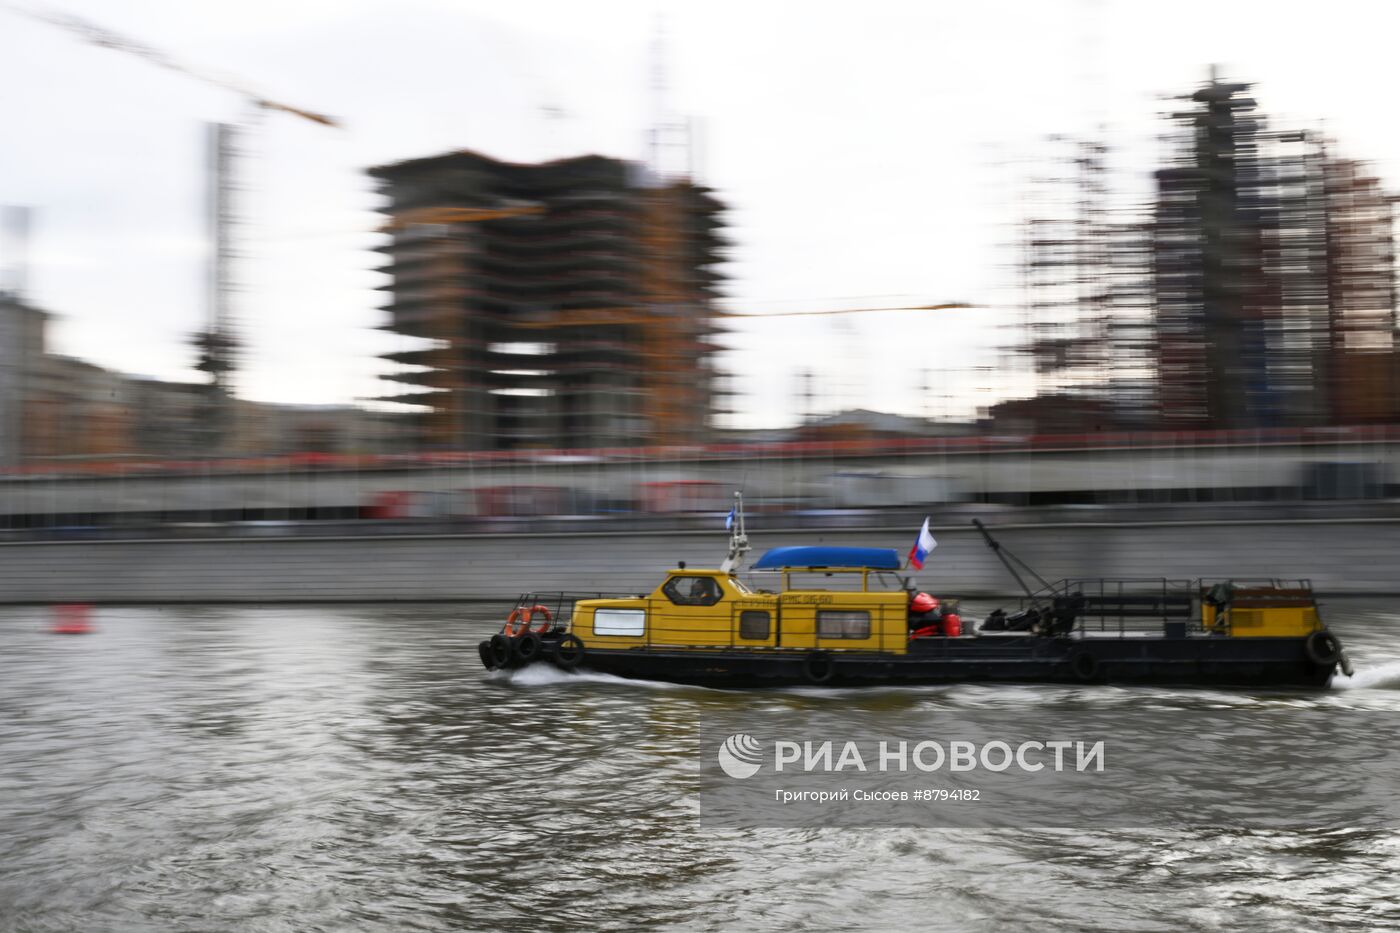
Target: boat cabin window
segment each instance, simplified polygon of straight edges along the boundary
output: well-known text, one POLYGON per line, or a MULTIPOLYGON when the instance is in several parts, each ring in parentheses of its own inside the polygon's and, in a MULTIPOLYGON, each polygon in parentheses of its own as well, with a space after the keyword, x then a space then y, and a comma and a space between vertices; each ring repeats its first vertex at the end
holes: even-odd
POLYGON ((866 639, 870 637, 870 613, 866 611, 839 611, 823 610, 817 612, 817 637, 824 639, 866 639))
POLYGON ((711 577, 687 576, 672 576, 663 587, 663 592, 675 605, 694 606, 711 606, 719 602, 723 595, 718 582, 711 577))
POLYGON ((643 636, 645 629, 645 612, 641 610, 601 608, 595 611, 593 631, 595 635, 643 636))
POLYGON ((750 640, 768 640, 770 631, 770 612, 759 610, 746 610, 741 612, 739 624, 739 638, 750 640))

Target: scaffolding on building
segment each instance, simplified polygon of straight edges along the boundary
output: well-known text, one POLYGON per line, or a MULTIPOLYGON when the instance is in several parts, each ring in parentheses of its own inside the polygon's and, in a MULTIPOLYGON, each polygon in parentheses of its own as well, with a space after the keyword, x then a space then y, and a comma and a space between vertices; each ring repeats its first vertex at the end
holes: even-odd
MULTIPOLYGON (((1021 354, 1031 361, 1036 394, 1047 411, 1075 408, 1096 420, 1122 417, 1124 399, 1146 402, 1136 406, 1147 422, 1177 430, 1266 428, 1390 422, 1400 418, 1392 199, 1364 163, 1336 157, 1319 133, 1270 129, 1244 83, 1226 82, 1214 74, 1171 116, 1170 159, 1154 173, 1156 192, 1148 208, 1114 204, 1105 191, 1102 147, 1078 142, 1074 156, 1056 164, 1074 169, 1051 179, 1050 194, 1035 199, 1037 213, 1024 224, 1022 271, 1026 295, 1021 354)), ((1031 412, 1034 399, 1017 402, 1017 412, 1031 412)))
POLYGON ((387 396, 387 400, 420 407, 419 446, 428 449, 499 449, 701 442, 708 433, 716 391, 709 361, 721 243, 717 231, 722 207, 708 190, 685 179, 659 184, 636 164, 593 155, 539 164, 508 163, 465 151, 373 169, 389 199, 388 255, 390 330, 420 343, 387 355, 390 361, 419 368, 392 374, 391 380, 427 390, 387 396))

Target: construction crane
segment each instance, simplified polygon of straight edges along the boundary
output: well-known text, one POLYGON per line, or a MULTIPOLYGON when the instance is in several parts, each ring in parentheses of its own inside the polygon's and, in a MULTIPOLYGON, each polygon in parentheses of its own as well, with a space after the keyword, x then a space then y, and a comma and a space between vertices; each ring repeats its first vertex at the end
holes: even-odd
POLYGON ((649 363, 648 372, 661 382, 646 394, 647 415, 658 436, 670 443, 684 442, 680 436, 668 436, 665 432, 679 430, 674 426, 689 423, 685 417, 687 410, 694 412, 700 404, 700 385, 684 377, 687 369, 683 362, 696 356, 704 339, 685 323, 696 319, 759 320, 774 318, 795 318, 882 312, 926 312, 971 308, 976 306, 959 302, 899 306, 744 313, 714 310, 696 310, 692 313, 678 312, 685 304, 658 307, 652 310, 639 307, 589 308, 559 311, 549 315, 512 322, 519 328, 537 330, 563 330, 604 326, 636 327, 642 353, 649 363))
MULTIPOLYGON (((233 252, 231 240, 234 161, 237 151, 234 126, 215 123, 211 128, 209 152, 209 216, 212 241, 208 317, 206 328, 194 334, 192 342, 198 354, 197 368, 210 376, 210 412, 205 424, 210 448, 223 444, 229 428, 231 395, 228 383, 238 345, 234 330, 229 299, 232 291, 230 269, 233 252)), ((91 44, 136 56, 153 64, 238 95, 249 101, 257 111, 281 112, 325 127, 340 128, 341 122, 322 113, 284 103, 251 89, 241 80, 189 66, 165 52, 87 20, 58 10, 24 6, 0 0, 0 8, 65 30, 91 44)))
POLYGON ((14 13, 59 27, 94 45, 138 56, 154 64, 245 97, 261 109, 279 111, 325 126, 338 128, 342 125, 335 119, 324 114, 282 103, 250 89, 234 78, 196 69, 157 49, 79 17, 56 10, 28 7, 0 0, 0 6, 14 13))
MULTIPOLYGON (((633 308, 593 308, 556 312, 547 316, 522 320, 516 326, 529 329, 550 329, 575 326, 642 325, 653 323, 661 316, 661 312, 633 308)), ((756 312, 751 313, 717 310, 705 312, 702 316, 734 320, 759 319, 782 317, 809 317, 879 312, 937 311, 976 308, 973 304, 954 302, 950 303, 796 311, 756 312)))
POLYGON ((752 313, 721 311, 714 316, 736 319, 782 317, 807 317, 874 312, 929 311, 971 309, 979 307, 968 303, 953 302, 936 304, 857 308, 849 309, 826 309, 803 311, 758 312, 752 313))

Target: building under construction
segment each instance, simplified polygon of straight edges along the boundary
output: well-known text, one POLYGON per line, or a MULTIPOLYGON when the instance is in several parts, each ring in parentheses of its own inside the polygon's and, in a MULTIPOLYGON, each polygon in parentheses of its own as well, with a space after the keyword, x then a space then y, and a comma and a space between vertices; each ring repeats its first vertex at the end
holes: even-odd
POLYGON ((1152 227, 1152 272, 1160 413, 1166 426, 1224 428, 1376 422, 1396 419, 1395 286, 1391 206, 1379 183, 1360 163, 1335 158, 1320 135, 1270 130, 1247 95, 1249 85, 1211 79, 1174 118, 1183 129, 1174 163, 1156 172, 1157 196, 1152 227))
POLYGON ((990 414, 1048 430, 1081 431, 1150 425, 1155 413, 1150 355, 1153 344, 1148 284, 1146 226, 1138 215, 1116 209, 1110 199, 1106 168, 1107 146, 1100 141, 1056 139, 1071 147, 1067 154, 1045 166, 1030 199, 1037 212, 1025 220, 1020 267, 1025 299, 1016 350, 1028 366, 1035 397, 996 405, 990 414))
POLYGON ((1103 182, 1103 147, 1082 142, 1037 205, 1038 215, 1027 219, 1022 270, 1026 295, 1024 333, 1017 348, 1032 364, 1036 397, 1016 407, 1022 420, 1088 429, 1152 424, 1171 429, 1225 429, 1377 423, 1400 421, 1400 354, 1397 350, 1393 200, 1363 163, 1338 157, 1321 134, 1270 128, 1249 95, 1250 85, 1212 78, 1172 114, 1171 159, 1154 173, 1155 195, 1146 205, 1111 205, 1103 182))
POLYGON ((372 168, 387 200, 386 246, 390 321, 384 326, 411 344, 385 356, 407 367, 388 378, 414 388, 382 399, 419 406, 415 435, 420 449, 494 450, 533 447, 605 447, 696 442, 707 435, 716 397, 711 338, 717 329, 714 302, 720 261, 719 204, 707 189, 686 181, 662 181, 634 163, 592 155, 538 164, 517 164, 464 151, 372 168))

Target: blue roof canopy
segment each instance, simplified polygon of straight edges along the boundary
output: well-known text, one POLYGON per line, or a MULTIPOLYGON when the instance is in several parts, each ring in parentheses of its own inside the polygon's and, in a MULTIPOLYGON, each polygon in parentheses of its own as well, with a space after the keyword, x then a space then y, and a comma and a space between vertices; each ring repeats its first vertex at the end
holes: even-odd
POLYGON ((788 568, 865 568, 877 570, 900 570, 900 557, 897 550, 890 548, 823 546, 791 546, 772 549, 763 554, 751 568, 755 570, 768 570, 788 568))

